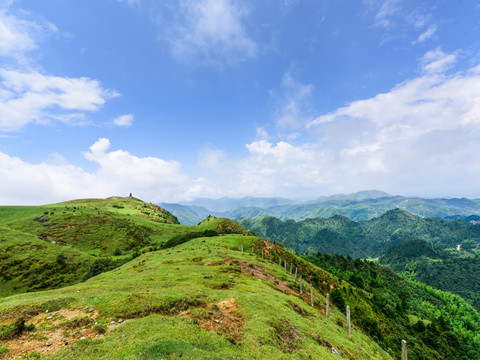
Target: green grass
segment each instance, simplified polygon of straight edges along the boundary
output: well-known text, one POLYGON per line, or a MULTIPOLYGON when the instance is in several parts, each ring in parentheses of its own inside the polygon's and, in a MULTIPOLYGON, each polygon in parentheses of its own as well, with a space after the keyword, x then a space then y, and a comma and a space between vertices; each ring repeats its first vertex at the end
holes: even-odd
MULTIPOLYGON (((97 276, 83 283, 69 287, 37 293, 20 294, 0 299, 0 312, 4 319, 12 319, 31 309, 45 308, 46 303, 66 298, 64 308, 81 309, 87 306, 95 308, 99 314, 97 321, 107 322, 119 318, 131 320, 107 333, 105 337, 97 340, 80 340, 45 359, 140 359, 177 358, 180 354, 187 359, 261 359, 265 358, 288 359, 319 358, 323 359, 338 358, 332 354, 328 344, 338 349, 344 358, 359 359, 389 359, 390 357, 365 335, 355 330, 352 341, 347 339, 345 328, 337 325, 337 319, 345 320, 344 315, 334 309, 329 320, 325 320, 321 310, 325 300, 323 294, 315 291, 316 304, 320 308, 313 308, 296 293, 285 293, 277 288, 274 281, 282 281, 294 288, 292 279, 276 261, 261 259, 257 250, 255 254, 239 251, 243 243, 245 250, 256 249, 264 242, 253 236, 237 235, 225 235, 216 237, 198 238, 173 248, 146 253, 117 269, 97 276), (237 334, 233 334, 221 325, 214 331, 208 331, 201 328, 198 323, 218 314, 218 303, 233 298, 236 307, 235 316, 241 319, 237 334), (270 277, 263 279, 249 276, 244 271, 252 268, 260 269, 270 277)), ((274 248, 275 254, 280 253, 281 257, 295 259, 292 254, 281 248, 274 248)), ((298 266, 308 266, 298 258, 298 266)))
POLYGON ((146 203, 134 198, 121 198, 114 197, 106 199, 86 199, 42 206, 0 206, 0 297, 35 290, 56 288, 80 282, 84 278, 112 268, 124 263, 140 253, 157 249, 172 237, 199 230, 195 227, 182 227, 171 214, 155 205, 146 203), (101 256, 103 266, 98 266, 101 256))

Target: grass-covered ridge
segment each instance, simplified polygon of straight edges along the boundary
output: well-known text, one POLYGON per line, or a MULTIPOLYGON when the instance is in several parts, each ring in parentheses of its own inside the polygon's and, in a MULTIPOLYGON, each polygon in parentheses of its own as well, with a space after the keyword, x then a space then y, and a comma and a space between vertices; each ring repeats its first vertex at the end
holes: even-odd
POLYGON ((172 227, 176 227, 177 219, 168 212, 153 204, 149 204, 132 197, 113 197, 106 199, 83 199, 42 206, 0 206, 0 297, 22 292, 60 287, 78 282, 86 278, 116 267, 136 256, 142 251, 154 248, 173 235, 172 227))
MULTIPOLYGON (((324 290, 340 285, 335 278, 283 249, 253 236, 235 234, 196 238, 171 248, 146 253, 113 271, 104 273, 75 286, 37 293, 20 294, 0 300, 0 323, 13 325, 19 318, 25 319, 26 326, 34 325, 36 329, 23 332, 32 339, 44 338, 47 342, 55 331, 66 332, 72 344, 46 355, 45 359, 146 359, 169 358, 206 359, 218 358, 231 359, 260 359, 267 358, 290 359, 312 358, 331 359, 339 358, 330 350, 334 346, 346 359, 392 359, 375 342, 355 328, 352 339, 348 340, 343 313, 332 307, 330 318, 326 321, 324 311, 325 303, 324 290), (289 272, 292 261, 303 274, 304 294, 299 294, 299 284, 289 272), (314 290, 314 307, 310 303, 309 287, 306 278, 319 285, 314 290), (68 313, 77 311, 86 322, 68 318, 68 313), (287 268, 278 265, 278 256, 287 261, 287 268), (259 252, 264 249, 264 260, 259 252), (87 322, 90 316, 95 322, 87 322), (112 326, 111 321, 121 325, 112 326)), ((16 344, 15 339, 2 341, 2 345, 8 348, 16 344)), ((41 345, 37 351, 51 349, 41 345)))

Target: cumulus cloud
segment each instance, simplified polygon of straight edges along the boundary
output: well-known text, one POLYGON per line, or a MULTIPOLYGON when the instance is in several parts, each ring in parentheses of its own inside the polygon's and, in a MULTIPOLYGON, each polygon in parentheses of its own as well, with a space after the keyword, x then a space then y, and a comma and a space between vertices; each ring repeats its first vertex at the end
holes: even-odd
POLYGON ((173 56, 182 61, 197 61, 210 64, 217 64, 227 62, 235 62, 252 58, 256 55, 257 47, 254 41, 248 37, 243 21, 248 14, 248 9, 241 3, 230 0, 181 0, 180 5, 180 16, 176 18, 175 24, 170 23, 168 40, 170 44, 173 56))
POLYGON ((117 126, 126 127, 128 127, 132 125, 133 124, 134 116, 133 114, 125 114, 123 115, 122 115, 113 119, 113 124, 117 126))
POLYGON ((336 160, 330 164, 331 168, 348 175, 337 184, 363 184, 370 188, 384 184, 395 187, 397 192, 407 192, 412 193, 413 189, 424 193, 426 188, 433 192, 456 194, 466 193, 480 195, 474 184, 479 180, 473 169, 479 167, 472 164, 473 155, 479 150, 480 118, 480 76, 476 68, 450 75, 443 73, 455 62, 455 56, 437 49, 427 53, 423 59, 423 75, 399 84, 390 91, 368 99, 356 101, 333 112, 322 115, 307 124, 307 128, 318 133, 324 146, 332 152, 331 157, 336 160))
POLYGON ((99 81, 88 78, 73 78, 45 75, 33 70, 25 71, 8 70, 0 69, 0 131, 16 131, 20 130, 29 123, 47 123, 54 119, 68 123, 77 123, 83 119, 85 112, 94 112, 101 108, 108 99, 118 96, 115 91, 103 88, 99 81))
POLYGON ((41 204, 77 198, 94 197, 105 197, 115 195, 126 195, 132 192, 137 196, 148 201, 173 201, 187 197, 189 191, 194 191, 197 183, 182 173, 180 162, 168 161, 154 157, 138 157, 123 150, 116 150, 110 151, 110 141, 105 138, 101 138, 92 145, 88 151, 84 153, 85 158, 97 164, 99 168, 95 171, 89 172, 80 167, 69 164, 59 154, 55 154, 47 161, 36 164, 26 162, 19 158, 0 152, 0 183, 2 190, 0 197, 0 204, 41 204))
MULTIPOLYGON (((99 81, 86 77, 75 78, 54 76, 41 71, 35 59, 36 49, 40 49, 39 42, 47 35, 58 30, 55 25, 43 19, 32 15, 25 11, 16 8, 12 10, 14 2, 3 2, 4 7, 0 11, 0 56, 5 60, 0 67, 0 131, 6 132, 21 131, 28 123, 45 124, 54 121, 59 121, 70 124, 81 124, 92 123, 85 119, 87 113, 95 112, 102 108, 106 101, 119 95, 116 91, 103 88, 99 81)), ((120 126, 127 126, 128 118, 122 118, 123 122, 120 126)))
POLYGON ((457 55, 444 53, 441 49, 435 49, 424 56, 421 62, 422 72, 418 77, 400 83, 389 91, 367 99, 355 101, 330 113, 323 114, 307 124, 305 131, 310 134, 310 142, 302 143, 295 139, 276 141, 262 137, 246 145, 248 155, 241 158, 230 158, 225 153, 220 157, 210 153, 200 153, 199 166, 203 171, 202 191, 211 197, 257 195, 261 196, 314 197, 321 194, 340 192, 350 192, 367 188, 378 188, 393 193, 409 195, 440 196, 464 196, 479 197, 480 165, 475 158, 480 149, 480 65, 464 71, 450 74, 445 72, 454 64, 457 55))

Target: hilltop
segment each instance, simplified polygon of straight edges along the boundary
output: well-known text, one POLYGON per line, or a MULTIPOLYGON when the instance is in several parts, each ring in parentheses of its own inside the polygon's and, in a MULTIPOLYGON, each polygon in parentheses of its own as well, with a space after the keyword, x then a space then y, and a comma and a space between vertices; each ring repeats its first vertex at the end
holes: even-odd
POLYGON ((118 266, 134 257, 144 248, 158 245, 164 235, 169 233, 168 227, 179 222, 172 214, 156 205, 147 203, 132 197, 113 197, 106 199, 83 199, 41 206, 0 206, 0 279, 1 283, 0 296, 10 295, 14 293, 60 287, 74 283, 84 278, 118 266))
POLYGON ((209 217, 197 226, 177 225, 174 217, 162 209, 131 197, 75 201, 39 207, 3 207, 1 244, 8 243, 9 250, 4 253, 1 264, 8 263, 9 278, 0 284, 8 284, 15 294, 0 297, 0 354, 5 359, 14 359, 21 355, 23 359, 146 359, 169 358, 202 359, 295 359, 308 358, 337 359, 339 354, 346 359, 391 359, 400 357, 400 339, 408 340, 411 357, 466 359, 478 357, 480 321, 478 313, 461 299, 407 282, 392 273, 386 277, 380 268, 372 268, 362 262, 349 265, 356 277, 348 278, 327 264, 300 257, 290 250, 256 236, 231 219, 209 217), (38 265, 37 272, 46 283, 53 278, 59 281, 43 288, 48 290, 25 293, 35 281, 24 271, 38 265), (353 335, 348 339, 345 313, 346 304, 352 309, 353 335), (326 293, 331 294, 330 315, 326 320, 326 293), (384 285, 392 289, 388 294, 381 290, 384 285), (38 253, 48 257, 39 261, 38 253), (102 267, 100 259, 110 266, 102 267), (363 277, 366 283, 357 283, 363 277), (55 271, 48 271, 53 264, 55 271))

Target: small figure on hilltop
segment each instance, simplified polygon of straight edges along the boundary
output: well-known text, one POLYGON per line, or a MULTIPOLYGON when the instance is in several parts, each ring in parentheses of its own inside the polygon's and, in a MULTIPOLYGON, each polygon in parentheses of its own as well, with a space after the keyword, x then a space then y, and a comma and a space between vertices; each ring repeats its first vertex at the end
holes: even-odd
POLYGON ((131 194, 130 192, 129 197, 132 197, 132 193, 131 194))

